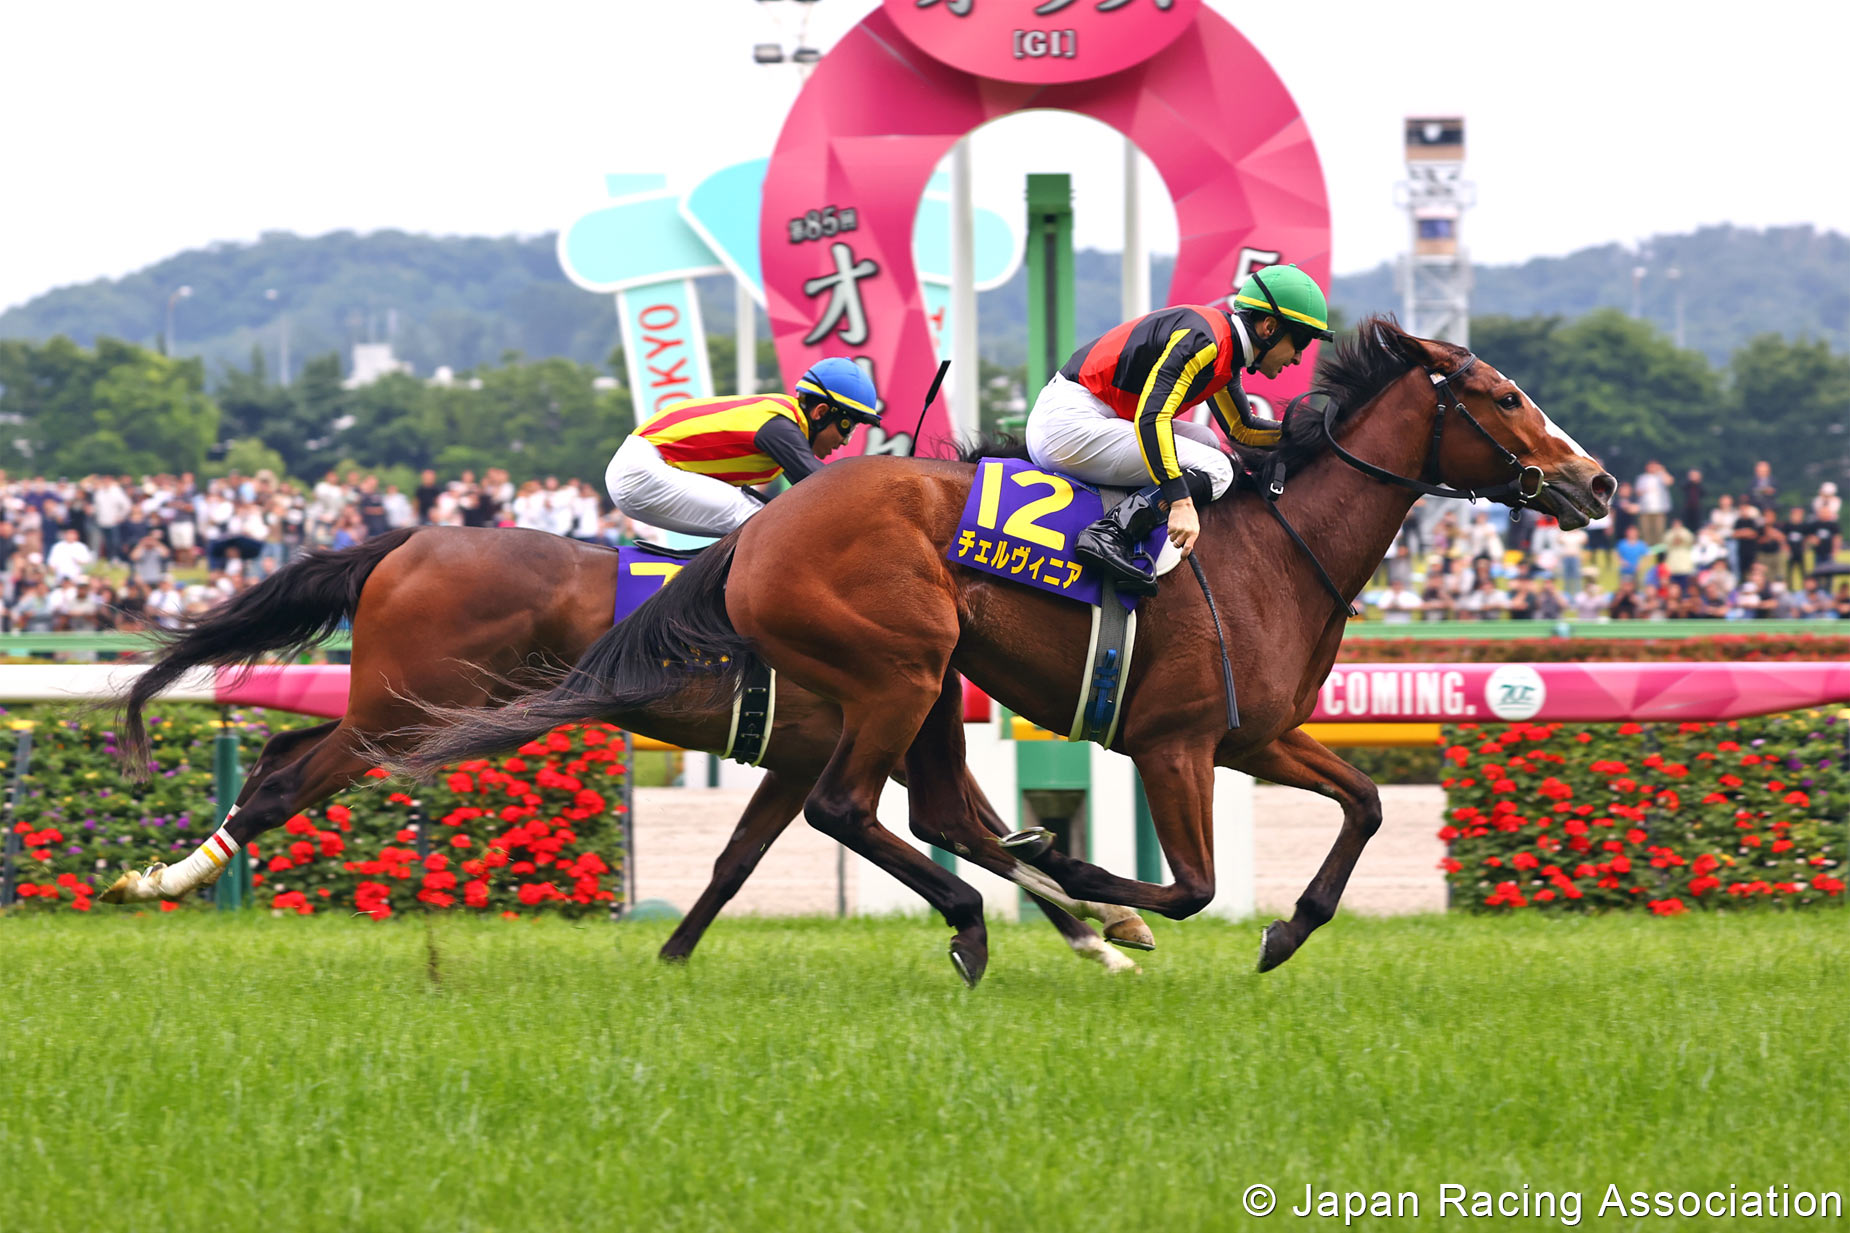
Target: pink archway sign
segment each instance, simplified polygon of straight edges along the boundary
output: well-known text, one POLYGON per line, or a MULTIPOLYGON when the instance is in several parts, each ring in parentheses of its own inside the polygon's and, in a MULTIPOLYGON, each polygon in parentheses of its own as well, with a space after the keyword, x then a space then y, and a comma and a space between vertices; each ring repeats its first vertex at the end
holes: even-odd
MULTIPOLYGON (((872 369, 887 407, 889 432, 858 437, 867 452, 907 452, 909 436, 937 357, 911 257, 914 215, 930 174, 958 139, 989 121, 1026 109, 1059 109, 1093 117, 1130 137, 1156 165, 1175 202, 1181 240, 1169 303, 1221 302, 1252 268, 1294 262, 1327 286, 1330 255, 1329 211, 1319 159, 1295 102, 1261 54, 1227 21, 1195 0, 1070 0, 1066 5, 1030 0, 889 0, 851 31, 817 66, 785 120, 764 183, 760 246, 767 307, 783 372, 792 377, 822 356, 848 354, 872 369), (1015 78, 977 75, 958 62, 1015 78)), ((1271 382, 1248 377, 1248 390, 1278 404, 1307 387, 1315 356, 1271 382)), ((920 452, 932 452, 950 433, 942 401, 925 421, 920 452)))

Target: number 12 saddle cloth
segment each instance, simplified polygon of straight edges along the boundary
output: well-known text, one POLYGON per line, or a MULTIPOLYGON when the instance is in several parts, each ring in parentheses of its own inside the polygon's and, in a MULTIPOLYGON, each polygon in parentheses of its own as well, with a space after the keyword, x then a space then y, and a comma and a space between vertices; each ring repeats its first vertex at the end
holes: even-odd
MULTIPOLYGON (((1137 596, 1120 592, 1094 569, 1081 564, 1072 553, 1080 532, 1128 495, 1127 490, 1099 488, 1072 477, 1040 469, 1027 460, 986 458, 979 460, 975 479, 946 558, 956 563, 1092 606, 1093 611, 1091 644, 1069 739, 1109 744, 1113 738, 1135 638, 1137 596)), ((1157 528, 1139 547, 1155 561, 1159 578, 1173 568, 1181 556, 1168 542, 1166 524, 1157 528)))

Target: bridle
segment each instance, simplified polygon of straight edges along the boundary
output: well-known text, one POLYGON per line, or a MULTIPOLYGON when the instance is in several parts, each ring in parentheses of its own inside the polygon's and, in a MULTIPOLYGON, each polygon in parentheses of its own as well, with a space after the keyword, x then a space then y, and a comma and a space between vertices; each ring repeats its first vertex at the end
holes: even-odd
MULTIPOLYGON (((1540 497, 1547 485, 1542 469, 1525 463, 1499 441, 1474 417, 1453 385, 1479 361, 1469 351, 1457 368, 1446 374, 1421 366, 1432 386, 1437 402, 1427 454, 1418 480, 1396 474, 1352 454, 1335 440, 1334 428, 1339 409, 1334 399, 1327 399, 1321 426, 1330 449, 1350 466, 1374 478, 1429 496, 1470 500, 1484 499, 1511 507, 1511 521, 1517 521, 1523 508, 1540 497), (1488 442, 1514 474, 1504 483, 1484 488, 1462 489, 1445 483, 1439 468, 1445 427, 1453 411, 1488 442)), ((1287 413, 1316 390, 1292 400, 1287 413)))

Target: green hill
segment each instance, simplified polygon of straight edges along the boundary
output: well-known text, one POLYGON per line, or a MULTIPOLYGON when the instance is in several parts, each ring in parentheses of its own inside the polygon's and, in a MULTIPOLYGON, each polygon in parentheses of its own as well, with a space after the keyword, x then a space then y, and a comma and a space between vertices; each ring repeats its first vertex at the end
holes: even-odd
MULTIPOLYGON (((179 355, 204 357, 215 380, 227 364, 245 365, 256 346, 274 363, 286 312, 292 372, 313 355, 345 351, 354 342, 388 340, 423 375, 444 364, 458 371, 497 362, 509 352, 602 365, 618 340, 611 299, 572 287, 558 271, 552 234, 529 238, 439 237, 384 231, 364 235, 342 232, 311 238, 273 232, 252 243, 227 243, 179 254, 125 277, 57 289, 0 315, 0 338, 44 340, 62 333, 87 346, 103 335, 152 345, 159 340, 169 295, 182 284, 194 290, 174 311, 179 355)), ((1674 326, 1674 291, 1663 271, 1680 268, 1686 342, 1719 365, 1747 337, 1764 332, 1821 338, 1839 351, 1850 351, 1850 237, 1800 226, 1762 231, 1712 226, 1688 235, 1656 237, 1647 247, 1642 315, 1667 332, 1674 326)), ((1474 310, 1481 315, 1578 317, 1598 307, 1630 308, 1636 252, 1610 245, 1514 265, 1477 267, 1474 310)), ((1118 319, 1119 256, 1087 249, 1076 256, 1078 327, 1082 339, 1102 333, 1118 319)), ((980 298, 984 355, 1007 366, 1021 363, 1025 344, 1025 273, 980 298)), ((1334 279, 1332 302, 1350 320, 1401 303, 1391 266, 1334 279)), ((702 311, 713 335, 732 330, 732 298, 725 279, 702 283, 702 311)), ((1168 287, 1173 259, 1154 260, 1152 286, 1160 302, 1168 287)))

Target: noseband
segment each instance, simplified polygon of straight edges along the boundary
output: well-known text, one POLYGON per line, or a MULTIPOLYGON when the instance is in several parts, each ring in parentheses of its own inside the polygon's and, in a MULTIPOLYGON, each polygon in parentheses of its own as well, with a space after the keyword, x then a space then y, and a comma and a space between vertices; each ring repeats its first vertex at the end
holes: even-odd
MULTIPOLYGON (((1326 403, 1322 424, 1323 434, 1334 453, 1352 467, 1379 480, 1431 496, 1470 500, 1484 499, 1511 507, 1511 520, 1515 522, 1524 506, 1538 498, 1547 485, 1540 467, 1523 464, 1518 457, 1492 435, 1471 413, 1453 383, 1464 376, 1478 361, 1475 355, 1468 353, 1459 366, 1450 373, 1435 372, 1422 366, 1431 384, 1437 401, 1428 450, 1419 480, 1397 475, 1350 453, 1336 441, 1333 431, 1339 408, 1333 398, 1326 403), (1478 489, 1461 489, 1445 483, 1439 466, 1446 423, 1454 411, 1488 443, 1514 473, 1511 479, 1499 485, 1478 489)), ((1292 401, 1294 406, 1308 394, 1292 401)))

